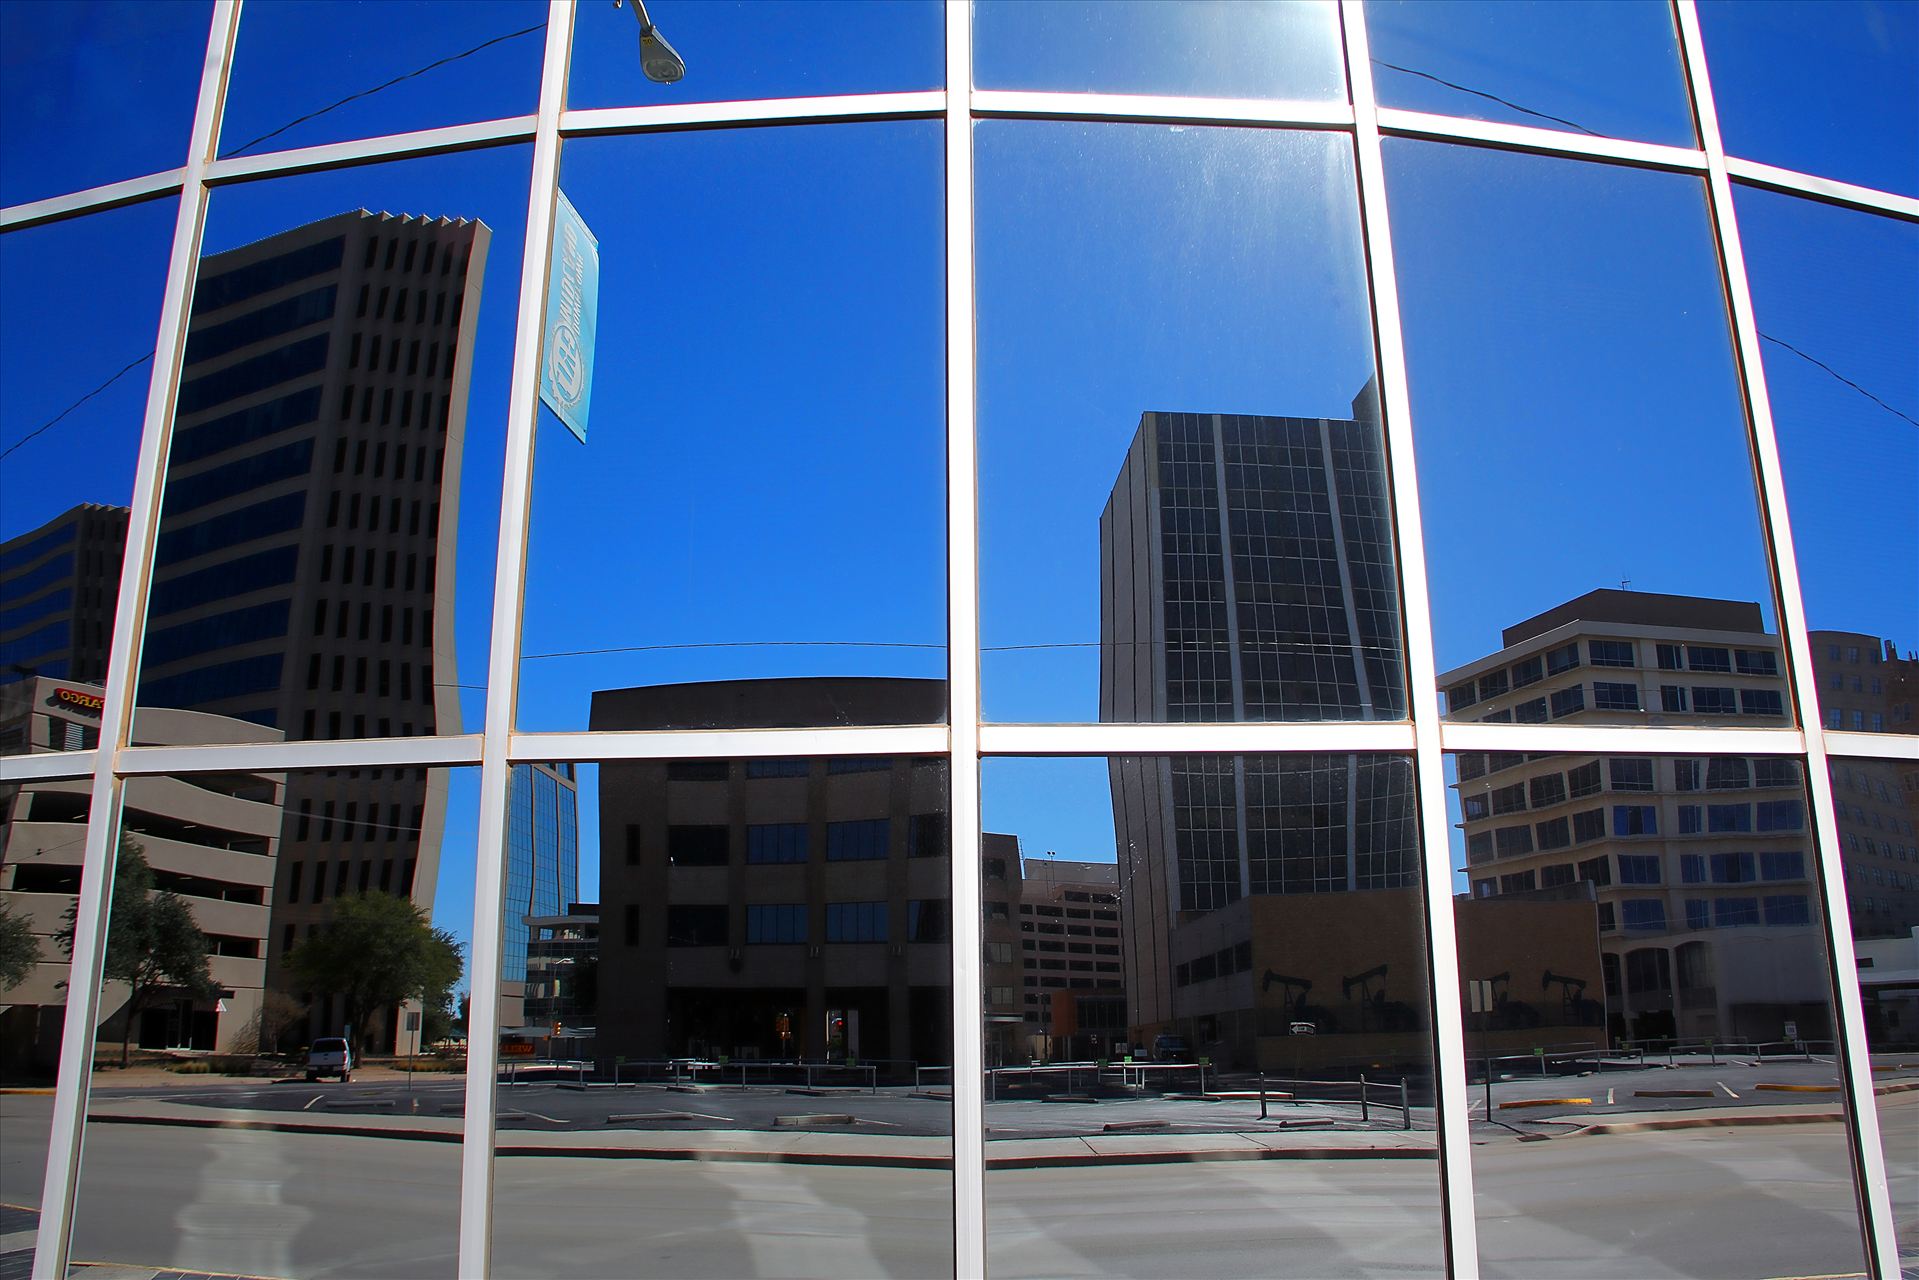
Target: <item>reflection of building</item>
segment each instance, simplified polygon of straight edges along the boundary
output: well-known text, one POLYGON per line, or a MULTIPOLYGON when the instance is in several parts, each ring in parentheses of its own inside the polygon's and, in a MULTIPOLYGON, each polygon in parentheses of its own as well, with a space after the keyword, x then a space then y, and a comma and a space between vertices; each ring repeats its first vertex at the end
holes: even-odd
POLYGON ((502 963, 501 1027, 511 1029, 521 1024, 550 1026, 550 1019, 535 1018, 517 1006, 528 985, 528 951, 532 919, 557 917, 578 895, 578 821, 574 767, 569 763, 514 765, 510 772, 507 828, 502 963))
MULTIPOLYGON (((132 1037, 140 1046, 230 1049, 241 1043, 261 1005, 271 888, 282 819, 283 775, 209 773, 178 776, 143 776, 126 779, 122 815, 123 829, 143 849, 158 889, 180 894, 209 943, 210 975, 221 991, 216 1003, 159 998, 143 1010, 132 1037)), ((60 1050, 68 964, 56 939, 79 890, 91 788, 85 779, 0 786, 0 904, 28 922, 39 944, 40 962, 26 982, 3 995, 9 1006, 0 1012, 0 1064, 51 1070, 60 1050)), ((49 738, 66 741, 62 726, 78 725, 97 737, 102 688, 41 677, 0 690, 0 738, 25 732, 39 752, 49 738)), ((159 745, 278 740, 273 730, 191 711, 149 708, 136 713, 134 742, 159 745)), ((110 982, 101 1006, 102 1039, 119 1039, 126 988, 110 982)))
POLYGON ((567 902, 563 913, 522 917, 525 935, 524 978, 524 1025, 538 1029, 540 1035, 556 1040, 555 1056, 591 1057, 593 1029, 597 1014, 600 945, 598 904, 567 902))
POLYGON ((1040 1056, 1068 1060, 1107 1057, 1115 1042, 1126 1040, 1126 999, 1121 957, 1121 917, 1116 864, 1058 860, 1050 856, 1024 859, 1021 865, 1019 913, 1021 976, 1025 1029, 1040 1056))
POLYGON ((1919 925, 1902 936, 1861 941, 1856 948, 1856 965, 1861 988, 1868 1041, 1874 1051, 1919 1049, 1919 925))
MULTIPOLYGON (((355 212, 337 215, 204 260, 199 270, 167 469, 139 691, 142 706, 194 708, 277 728, 290 739, 380 737, 459 732, 451 629, 458 494, 469 372, 489 232, 481 223, 355 212)), ((445 779, 437 770, 378 768, 305 772, 289 777, 269 969, 307 932, 328 920, 330 900, 353 892, 391 891, 431 907, 445 811, 445 779)), ((314 1026, 338 1031, 339 1017, 322 1002, 314 1026)), ((391 1043, 390 1027, 374 1027, 372 1044, 391 1043)))
MULTIPOLYGON (((951 1063, 949 845, 945 770, 939 758, 835 758, 605 762, 600 767, 602 967, 597 1031, 601 1059, 653 1060, 690 1055, 753 1059, 851 1057, 869 1061, 951 1063)), ((590 727, 595 730, 937 722, 945 713, 944 683, 909 679, 811 678, 717 682, 600 691, 593 696, 590 727)))
POLYGON ((1041 1060, 1063 1061, 1104 1056, 1127 1037, 1116 866, 1109 864, 1023 858, 1016 836, 987 833, 982 838, 983 954, 988 1059, 996 1064, 1041 1060))
MULTIPOLYGON (((1471 894, 1481 899, 1590 885, 1596 893, 1607 994, 1614 1035, 1778 1039, 1789 1022, 1809 1039, 1829 1036, 1826 977, 1803 779, 1798 762, 1777 758, 1675 758, 1468 752, 1456 758, 1471 894)), ((1779 647, 1754 604, 1602 589, 1505 630, 1502 650, 1442 675, 1450 715, 1494 721, 1636 724, 1783 723, 1787 716, 1779 647)))
MULTIPOLYGON (((104 681, 122 564, 128 509, 88 503, 73 507, 42 526, 0 544, 0 686, 39 675, 93 683, 104 681)), ((35 748, 76 749, 68 744, 35 742, 35 748)), ((0 742, 0 751, 25 750, 0 742)))
MULTIPOLYGON (((1914 837, 1919 817, 1919 765, 1885 760, 1851 759, 1831 762, 1831 775, 1853 930, 1861 938, 1906 937, 1919 923, 1919 838, 1914 837)), ((1815 631, 1809 635, 1827 729, 1861 732, 1914 733, 1914 703, 1919 700, 1919 657, 1900 657, 1894 643, 1858 633, 1815 631)))
MULTIPOLYGON (((1406 707, 1389 495, 1375 392, 1369 382, 1346 419, 1145 413, 1101 519, 1101 720, 1157 722, 1399 718, 1406 707)), ((1201 1045, 1218 1040, 1250 1058, 1255 1032, 1250 986, 1251 912, 1230 909, 1251 896, 1344 893, 1416 884, 1417 852, 1409 761, 1355 756, 1220 756, 1114 758, 1111 764, 1131 1025, 1137 1039, 1177 1026, 1201 1045)))

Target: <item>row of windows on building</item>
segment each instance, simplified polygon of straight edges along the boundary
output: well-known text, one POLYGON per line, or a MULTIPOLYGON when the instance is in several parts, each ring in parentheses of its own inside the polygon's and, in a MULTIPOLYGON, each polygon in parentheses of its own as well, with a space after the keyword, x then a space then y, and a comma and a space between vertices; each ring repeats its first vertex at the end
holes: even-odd
MULTIPOLYGON (((381 533, 382 494, 348 493, 343 505, 341 491, 330 490, 326 521, 326 527, 381 533), (362 524, 362 497, 365 497, 365 520, 362 524)), ((409 536, 436 535, 439 519, 439 500, 435 498, 426 503, 423 521, 421 499, 404 500, 398 496, 387 497, 387 526, 384 531, 389 536, 399 534, 404 512, 409 536)), ((444 448, 435 450, 432 474, 438 475, 444 463, 444 448)), ((433 581, 429 554, 429 569, 422 581, 429 584, 433 581)), ((281 530, 258 530, 258 537, 281 530)), ((290 527, 296 527, 300 522, 296 519, 290 527)))
MULTIPOLYGON (((1581 642, 1574 641, 1481 675, 1478 679, 1451 686, 1447 692, 1449 710, 1455 712, 1582 666, 1581 642)), ((1777 652, 1770 650, 1735 649, 1721 646, 1666 644, 1655 644, 1657 670, 1726 673, 1776 677, 1779 672, 1777 652)), ((1625 640, 1590 640, 1585 642, 1585 664, 1596 667, 1634 668, 1639 665, 1635 643, 1625 640)), ((1625 689, 1635 686, 1613 684, 1608 688, 1625 689)))
POLYGON ((1253 967, 1251 941, 1244 941, 1175 966, 1174 982, 1177 988, 1251 971, 1253 967))
MULTIPOLYGON (((675 782, 724 782, 730 780, 732 762, 722 759, 668 761, 666 768, 667 780, 675 782)), ((744 760, 744 776, 750 779, 801 778, 809 777, 812 761, 807 758, 764 758, 744 760)), ((825 757, 825 772, 830 776, 890 772, 894 761, 892 757, 825 757)), ((912 768, 944 769, 945 761, 940 757, 912 757, 912 768)))
MULTIPOLYGON (((1475 864, 1497 857, 1503 859, 1558 849, 1604 838, 1608 830, 1603 806, 1542 822, 1501 827, 1468 835, 1468 862, 1475 864)), ((1804 805, 1799 799, 1747 803, 1677 806, 1677 835, 1801 832, 1805 828, 1804 805)), ((1611 807, 1611 836, 1621 838, 1659 835, 1659 809, 1651 805, 1615 805, 1611 807)))
MULTIPOLYGON (((331 896, 336 898, 352 892, 365 893, 374 890, 404 896, 411 895, 416 863, 414 858, 397 859, 389 857, 379 860, 377 883, 374 874, 376 864, 373 859, 324 861, 314 863, 307 901, 313 904, 323 903, 328 896, 329 866, 332 870, 331 896)), ((290 905, 300 903, 307 884, 307 864, 295 860, 289 867, 287 901, 290 905)))
MULTIPOLYGON (((828 944, 892 942, 891 915, 887 901, 849 901, 825 903, 820 919, 822 938, 828 944)), ((744 942, 749 945, 809 944, 812 940, 811 908, 805 903, 749 904, 744 908, 744 942)), ((680 904, 666 908, 665 943, 668 947, 717 947, 731 945, 730 908, 722 904, 680 904)), ((950 903, 944 899, 908 900, 903 941, 919 943, 949 943, 952 935, 950 903)), ((639 944, 640 910, 637 904, 626 907, 623 921, 625 945, 639 944)))
MULTIPOLYGON (((1778 927, 1803 926, 1811 924, 1811 902, 1806 894, 1780 894, 1772 895, 1683 899, 1684 929, 1689 931, 1764 926, 1778 927)), ((1667 932, 1669 927, 1665 900, 1649 898, 1597 903, 1600 932, 1667 932)), ((1502 888, 1500 892, 1519 892, 1530 886, 1516 883, 1513 889, 1502 888)), ((1480 882, 1487 887, 1479 896, 1492 896, 1490 882, 1480 882)), ((1529 873, 1508 879, 1523 881, 1529 873)))
MULTIPOLYGON (((389 304, 393 323, 406 323, 409 289, 405 287, 382 286, 376 294, 372 294, 370 285, 362 284, 356 303, 356 319, 365 319, 384 320, 388 318, 389 304)), ((431 324, 437 327, 447 324, 457 327, 462 318, 464 295, 457 291, 451 292, 449 312, 449 294, 446 290, 434 291, 424 286, 410 292, 414 307, 412 324, 427 325, 427 307, 429 296, 434 298, 431 324)), ((369 367, 377 370, 377 359, 369 361, 369 367)))
MULTIPOLYGON (((666 858, 675 867, 723 867, 733 860, 732 828, 723 824, 672 824, 666 828, 666 858)), ((804 864, 812 859, 812 826, 806 823, 770 823, 746 825, 744 860, 749 865, 804 864)), ((825 822, 825 860, 831 862, 884 860, 889 856, 892 819, 881 818, 825 822)), ((913 815, 907 821, 907 857, 941 857, 947 852, 948 826, 945 813, 913 815)), ((638 866, 642 845, 641 825, 626 825, 626 864, 638 866)))
POLYGON ((421 833, 424 813, 423 805, 412 805, 409 823, 402 824, 402 805, 395 803, 387 806, 385 823, 381 822, 378 802, 368 802, 366 819, 361 820, 359 801, 347 801, 341 809, 336 810, 336 801, 322 801, 316 813, 313 801, 304 799, 299 802, 294 828, 294 840, 330 842, 337 838, 342 842, 394 842, 404 839, 417 839, 421 833))
MULTIPOLYGON (((442 438, 447 433, 450 417, 451 395, 426 389, 418 390, 417 418, 415 408, 415 388, 401 388, 397 397, 393 388, 359 387, 350 383, 342 387, 338 418, 342 422, 357 422, 362 425, 376 425, 375 408, 375 392, 379 391, 377 425, 383 428, 396 425, 401 428, 435 429, 442 438), (354 409, 357 395, 357 415, 354 409)), ((451 355, 445 377, 451 378, 451 355)), ((415 481, 420 480, 423 473, 416 467, 415 481)))
MULTIPOLYGON (((1476 794, 1462 791, 1461 808, 1468 821, 1533 809, 1543 809, 1610 790, 1617 792, 1653 792, 1658 790, 1658 762, 1646 757, 1611 757, 1605 761, 1605 784, 1601 780, 1601 762, 1597 760, 1578 765, 1562 774, 1556 771, 1476 794)), ((1770 758, 1717 757, 1673 759, 1670 763, 1673 792, 1686 792, 1800 787, 1800 770, 1796 761, 1770 758)), ((1468 769, 1467 756, 1460 757, 1459 773, 1462 780, 1483 775, 1483 768, 1468 769)))
MULTIPOLYGON (((1574 863, 1562 863, 1474 882, 1477 895, 1488 896, 1496 884, 1499 892, 1517 892, 1589 882, 1596 887, 1619 885, 1656 885, 1664 883, 1664 862, 1659 854, 1604 855, 1574 863)), ((1732 884, 1805 880, 1805 852, 1797 850, 1737 851, 1680 855, 1680 879, 1683 884, 1732 884)))

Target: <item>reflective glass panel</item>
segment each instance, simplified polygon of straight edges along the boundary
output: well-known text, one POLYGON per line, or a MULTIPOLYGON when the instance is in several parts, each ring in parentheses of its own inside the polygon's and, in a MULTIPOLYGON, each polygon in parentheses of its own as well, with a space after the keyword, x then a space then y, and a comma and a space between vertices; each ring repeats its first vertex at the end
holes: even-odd
POLYGON ((1702 183, 1696 178, 1437 144, 1389 141, 1386 146, 1439 664, 1448 713, 1456 718, 1540 723, 1569 717, 1625 723, 1785 724, 1789 710, 1739 391, 1702 183))
MULTIPOLYGON (((91 1263, 246 1276, 452 1276, 456 1273, 460 1121, 464 1092, 464 955, 470 927, 478 770, 367 768, 288 773, 224 772, 129 778, 125 787, 71 1257, 91 1263)), ((204 715, 179 711, 147 714, 152 731, 171 742, 194 741, 204 715)), ((263 743, 278 733, 242 725, 263 743)))
POLYGON ((140 707, 210 712, 205 733, 218 736, 242 722, 269 727, 289 741, 459 733, 482 720, 501 469, 529 156, 521 147, 252 183, 216 193, 211 202, 165 479, 138 694, 140 707))
POLYGON ((428 0, 279 0, 243 9, 221 135, 220 155, 260 154, 328 142, 409 132, 426 128, 532 114, 537 108, 547 6, 537 0, 428 0))
POLYGON ((983 767, 982 881, 985 1011, 988 1267, 993 1275, 1436 1275, 1444 1271, 1431 1061, 1430 987, 1412 761, 1378 755, 1190 756, 986 760, 983 767))
POLYGON ((905 0, 881 5, 855 0, 652 0, 645 7, 665 45, 667 65, 678 56, 682 79, 661 83, 648 74, 648 58, 662 58, 659 49, 643 49, 633 6, 583 5, 576 15, 568 107, 585 108, 937 89, 943 82, 943 15, 938 0, 905 0))
POLYGON ((170 198, 0 236, 0 755, 93 748, 98 743, 103 696, 155 339, 178 203, 170 198))
POLYGON ((1010 0, 983 0, 975 6, 975 83, 982 88, 1323 101, 1346 101, 1336 6, 1317 0, 1281 5, 1245 5, 1222 0, 1202 0, 1176 5, 1147 0, 1055 0, 1041 5, 1010 0))
POLYGON ((1445 0, 1437 3, 1391 0, 1366 6, 1378 96, 1382 105, 1599 136, 1612 136, 1691 147, 1695 134, 1670 10, 1665 4, 1614 0, 1445 0))
POLYGON ((1826 938, 1803 766, 1792 758, 1545 755, 1464 753, 1448 758, 1455 886, 1481 1266, 1486 1275, 1509 1277, 1738 1274, 1821 1275, 1857 1273, 1863 1262, 1835 1049, 1826 938))
POLYGON ((1919 365, 1919 229, 1908 223, 1755 190, 1737 189, 1738 212, 1797 549, 1822 715, 1828 729, 1919 734, 1919 660, 1919 575, 1914 572, 1912 549, 1919 546, 1919 505, 1910 500, 1919 470, 1919 365))
POLYGON ((1909 761, 1834 759, 1830 766, 1838 840, 1845 870, 1848 904, 1883 1146, 1887 1162, 1894 1216, 1901 1241, 1909 1241, 1919 1229, 1919 1093, 1919 953, 1919 773, 1909 761))
POLYGON ((1390 503, 1349 139, 1337 134, 997 120, 978 125, 979 400, 982 681, 986 714, 997 721, 1396 719, 1406 712, 1390 503))
POLYGON ((1919 111, 1914 110, 1913 85, 1919 82, 1919 8, 1892 0, 1848 0, 1844 3, 1795 0, 1754 5, 1705 0, 1699 11, 1719 120, 1729 154, 1902 194, 1919 194, 1919 111))
POLYGON ((0 4, 0 115, 7 123, 0 135, 0 205, 12 205, 174 168, 186 161, 213 5, 200 0, 156 4, 141 0, 83 4, 0 4))
MULTIPOLYGON (((932 678, 945 674, 945 418, 940 126, 932 122, 896 122, 644 136, 568 143, 561 178, 570 200, 599 239, 598 359, 585 441, 542 408, 537 446, 518 711, 520 729, 596 729, 595 691, 671 681, 838 675, 932 678)), ((764 723, 855 723, 872 708, 813 706, 796 722, 769 702, 764 723)), ((661 705, 663 727, 707 727, 712 708, 697 699, 661 705)), ((924 722, 944 718, 938 699, 892 705, 924 722)))
MULTIPOLYGON (((493 1271, 504 1277, 643 1275, 734 1277, 951 1274, 952 1264, 952 1047, 950 867, 945 760, 936 757, 659 760, 517 767, 510 785, 493 1271)), ((703 699, 720 720, 735 716, 738 698, 791 696, 797 683, 842 703, 861 698, 860 679, 644 687, 618 691, 631 713, 664 699, 703 699)), ((944 697, 939 681, 922 681, 918 683, 925 698, 944 697)))

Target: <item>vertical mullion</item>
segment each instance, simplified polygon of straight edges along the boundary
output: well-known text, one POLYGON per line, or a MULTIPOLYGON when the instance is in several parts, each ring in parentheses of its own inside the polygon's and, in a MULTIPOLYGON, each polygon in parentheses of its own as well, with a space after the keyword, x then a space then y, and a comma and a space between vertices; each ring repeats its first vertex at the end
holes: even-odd
POLYGON ((951 850, 953 1050, 952 1104, 955 1270, 962 1279, 985 1274, 984 1161, 980 855, 981 827, 979 739, 980 701, 978 601, 973 129, 971 119, 972 17, 970 0, 945 0, 945 161, 947 457, 948 504, 949 800, 951 850))
POLYGON ((1775 429, 1725 153, 1696 10, 1692 0, 1675 0, 1676 27, 1701 145, 1706 157, 1709 201, 1747 413, 1761 523, 1765 532, 1796 707, 1806 742, 1806 766, 1827 934, 1829 970, 1839 1017, 1837 1050, 1845 1092, 1853 1163, 1869 1269, 1878 1277, 1898 1277, 1901 1271, 1854 957, 1855 950, 1814 665, 1775 429))
POLYGON ((550 242, 558 187, 560 154, 559 119, 565 103, 574 16, 574 0, 549 0, 510 386, 481 767, 481 793, 476 842, 466 1092, 463 1132, 459 1240, 459 1275, 478 1278, 490 1275, 504 891, 504 841, 509 771, 508 750, 515 717, 531 484, 538 414, 538 378, 550 242))
POLYGON ((1383 170, 1382 148, 1363 6, 1360 0, 1342 0, 1340 9, 1353 103, 1360 203, 1375 328, 1406 633, 1410 710, 1415 732, 1415 763, 1425 881, 1423 895, 1432 987, 1434 1073, 1445 1242, 1450 1275, 1471 1278, 1479 1274, 1459 975, 1439 713, 1435 695, 1437 677, 1424 538, 1410 417, 1410 396, 1383 170))
POLYGON ((81 885, 75 910, 65 1014, 32 1273, 36 1280, 65 1277, 76 1195, 117 850, 122 781, 115 774, 118 752, 129 743, 149 579, 192 292, 199 260, 209 191, 203 178, 216 150, 239 15, 239 0, 218 0, 213 11, 187 160, 184 168, 131 501, 102 711, 100 749, 95 753, 81 885))

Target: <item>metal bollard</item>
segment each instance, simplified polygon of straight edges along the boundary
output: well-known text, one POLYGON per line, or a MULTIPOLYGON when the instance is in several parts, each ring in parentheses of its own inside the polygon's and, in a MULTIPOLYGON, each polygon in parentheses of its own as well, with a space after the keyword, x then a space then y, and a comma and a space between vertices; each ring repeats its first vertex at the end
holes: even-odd
POLYGON ((1411 1130, 1411 1126, 1408 1083, 1403 1078, 1400 1086, 1402 1114, 1403 1120, 1402 1129, 1411 1130))
POLYGON ((1367 1082, 1363 1073, 1358 1078, 1359 1082, 1361 1117, 1363 1123, 1369 1121, 1369 1105, 1367 1093, 1367 1082))
POLYGON ((1259 1073, 1259 1091, 1260 1117, 1263 1121, 1268 1118, 1266 1087, 1266 1082, 1263 1069, 1259 1073))

